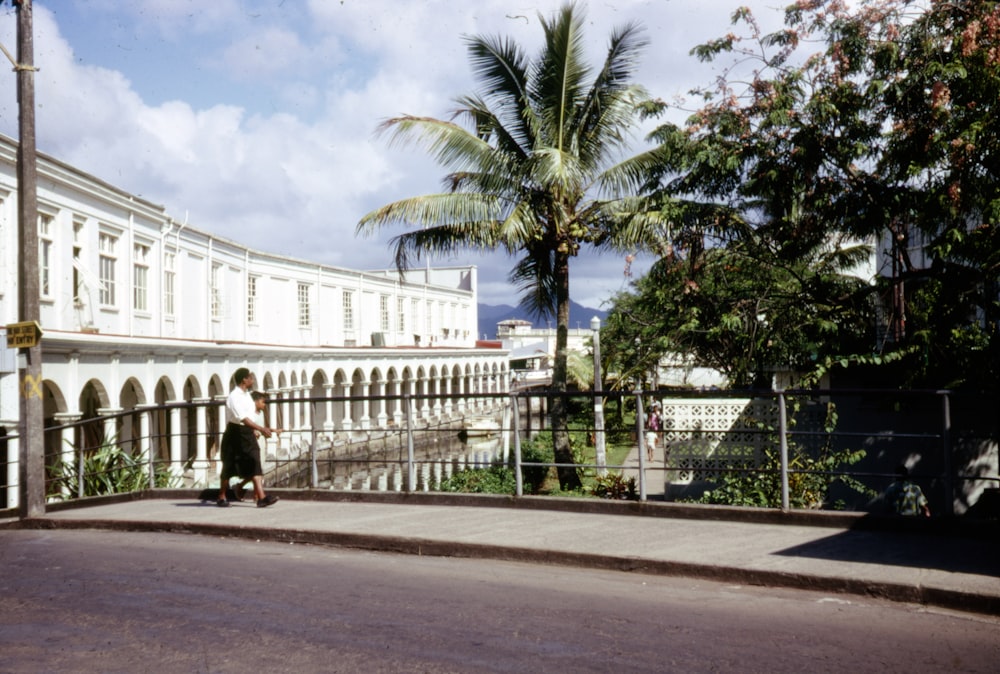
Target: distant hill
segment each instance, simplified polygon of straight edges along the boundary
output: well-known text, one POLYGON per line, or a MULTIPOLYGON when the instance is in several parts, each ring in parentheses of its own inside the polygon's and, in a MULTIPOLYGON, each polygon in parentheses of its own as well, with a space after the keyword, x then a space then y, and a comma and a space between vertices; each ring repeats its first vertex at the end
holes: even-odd
MULTIPOLYGON (((544 328, 550 326, 546 322, 535 319, 521 308, 508 305, 496 305, 478 304, 478 321, 479 339, 495 339, 497 322, 512 319, 519 319, 531 322, 535 328, 544 328)), ((608 312, 586 307, 570 300, 570 328, 589 328, 591 319, 596 316, 604 322, 608 312)), ((551 319, 551 327, 555 328, 555 320, 551 319)))

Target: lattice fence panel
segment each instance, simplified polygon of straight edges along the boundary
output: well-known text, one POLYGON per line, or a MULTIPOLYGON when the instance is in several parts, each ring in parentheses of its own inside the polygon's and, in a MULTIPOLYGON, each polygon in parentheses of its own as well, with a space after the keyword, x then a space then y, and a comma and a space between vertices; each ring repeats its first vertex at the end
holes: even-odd
POLYGON ((778 424, 778 407, 776 401, 769 399, 761 400, 728 398, 722 399, 702 399, 669 399, 661 401, 664 426, 663 437, 667 451, 667 467, 681 469, 670 473, 669 481, 681 484, 707 480, 716 480, 729 468, 754 468, 760 461, 764 447, 775 443, 774 429, 778 424))

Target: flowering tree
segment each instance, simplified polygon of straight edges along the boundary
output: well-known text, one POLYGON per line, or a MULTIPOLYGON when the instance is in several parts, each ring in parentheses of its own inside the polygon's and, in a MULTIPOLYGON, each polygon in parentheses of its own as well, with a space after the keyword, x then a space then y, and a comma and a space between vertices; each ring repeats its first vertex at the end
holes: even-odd
POLYGON ((674 285, 672 297, 680 301, 665 313, 669 347, 688 353, 707 353, 690 345, 722 344, 719 325, 744 333, 720 359, 729 364, 751 348, 772 350, 742 373, 744 384, 770 360, 796 365, 811 360, 819 370, 832 363, 898 363, 909 382, 943 386, 982 384, 998 375, 998 221, 1000 217, 1000 126, 995 109, 1000 98, 1000 4, 983 0, 943 2, 803 0, 787 9, 782 29, 765 35, 746 7, 733 13, 734 31, 692 51, 699 59, 732 63, 713 87, 698 91, 703 103, 683 125, 665 124, 656 131, 663 161, 651 176, 662 202, 677 210, 669 252, 660 263, 674 270, 660 280, 674 285), (877 247, 891 262, 869 292, 868 306, 858 300, 865 289, 846 280, 857 268, 864 245, 877 247), (772 318, 766 333, 753 341, 738 308, 772 318), (863 325, 874 308, 883 316, 878 335, 865 336, 863 325), (698 295, 711 279, 713 304, 698 295), (779 329, 773 318, 796 316, 779 329))

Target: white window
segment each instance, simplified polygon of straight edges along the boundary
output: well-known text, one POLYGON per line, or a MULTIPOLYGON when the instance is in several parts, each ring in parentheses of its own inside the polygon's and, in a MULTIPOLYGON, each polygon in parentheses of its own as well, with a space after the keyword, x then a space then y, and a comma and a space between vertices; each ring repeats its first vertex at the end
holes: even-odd
POLYGON ((84 289, 85 282, 81 271, 82 259, 82 251, 83 247, 82 238, 83 231, 85 224, 83 220, 74 218, 73 225, 73 243, 72 254, 73 262, 72 277, 73 299, 74 303, 79 303, 83 301, 84 289))
POLYGON ((433 303, 431 300, 427 300, 425 310, 425 332, 429 335, 434 335, 433 324, 433 303))
POLYGON ((172 316, 175 314, 175 294, 176 272, 176 253, 173 251, 166 251, 164 255, 163 286, 163 310, 165 315, 172 316))
POLYGON ((116 302, 116 269, 117 261, 116 252, 118 237, 102 231, 99 235, 99 271, 101 287, 100 292, 100 304, 106 306, 114 306, 116 302))
POLYGON ((414 330, 419 330, 419 311, 420 301, 415 298, 411 298, 411 311, 410 316, 411 324, 414 330))
POLYGON ((343 329, 346 331, 354 330, 353 291, 344 290, 342 295, 343 315, 343 329))
POLYGON ((251 324, 256 324, 257 320, 257 305, 258 295, 257 297, 258 276, 249 276, 247 287, 247 321, 251 324))
POLYGON ((310 285, 306 283, 299 283, 297 296, 298 298, 298 324, 300 328, 307 328, 311 325, 310 302, 310 285))
POLYGON ((382 294, 380 297, 380 331, 384 332, 388 332, 390 328, 390 306, 389 301, 390 299, 388 295, 382 294))
POLYGON ((53 248, 52 231, 53 216, 45 214, 38 214, 39 260, 39 291, 41 296, 48 297, 52 295, 51 280, 52 248, 53 248))
POLYGON ((150 246, 136 242, 133 247, 133 310, 145 312, 149 310, 148 300, 149 272, 149 264, 150 246))
POLYGON ((211 269, 210 289, 211 295, 211 314, 212 318, 217 320, 222 318, 222 292, 221 288, 222 268, 222 264, 214 263, 211 269))
POLYGON ((406 329, 405 302, 404 298, 397 298, 396 308, 397 314, 397 331, 400 333, 405 333, 406 329))

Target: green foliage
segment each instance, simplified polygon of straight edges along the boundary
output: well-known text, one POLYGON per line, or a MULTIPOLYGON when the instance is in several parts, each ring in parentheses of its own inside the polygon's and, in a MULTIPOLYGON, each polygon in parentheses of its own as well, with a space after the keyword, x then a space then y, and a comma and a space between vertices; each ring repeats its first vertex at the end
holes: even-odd
MULTIPOLYGON (((554 453, 552 447, 551 435, 548 431, 541 433, 532 440, 521 444, 521 457, 522 463, 546 463, 550 464, 554 462, 554 453)), ((549 466, 530 466, 522 465, 523 486, 526 493, 537 494, 542 490, 550 471, 549 466)))
MULTIPOLYGON (((477 35, 467 39, 470 62, 480 91, 458 98, 456 112, 447 120, 409 114, 386 121, 381 128, 398 141, 412 142, 426 150, 447 171, 445 192, 403 199, 363 216, 356 231, 368 235, 390 225, 408 228, 392 240, 397 266, 402 270, 423 255, 450 255, 456 252, 502 250, 516 258, 509 276, 521 293, 521 304, 538 316, 556 318, 557 331, 551 388, 565 392, 570 375, 567 360, 567 332, 569 327, 570 261, 584 248, 629 250, 653 240, 658 213, 637 208, 636 196, 645 180, 642 168, 650 161, 644 153, 623 160, 622 155, 640 119, 640 106, 649 99, 642 88, 630 82, 645 42, 638 25, 630 24, 613 31, 604 61, 592 68, 583 36, 586 25, 582 5, 566 3, 548 19, 542 18, 543 44, 534 59, 510 38, 477 35)), ((566 408, 557 396, 550 405, 553 448, 559 464, 571 464, 566 408)), ((570 467, 557 469, 562 489, 580 487, 577 471, 570 467)))
MULTIPOLYGON (((823 426, 826 435, 824 444, 812 454, 796 443, 788 443, 788 476, 789 504, 791 508, 809 509, 828 508, 835 504, 828 503, 827 496, 831 486, 837 481, 867 496, 874 496, 873 492, 851 476, 838 474, 845 467, 856 464, 866 456, 866 450, 832 449, 832 435, 840 417, 835 405, 826 404, 823 426)), ((703 494, 697 502, 710 504, 776 508, 782 506, 781 490, 780 453, 776 446, 763 450, 763 460, 756 466, 726 466, 731 472, 725 473, 715 488, 703 494)), ((796 413, 802 408, 803 400, 790 396, 787 400, 789 425, 794 427, 796 413)), ((774 433, 776 428, 765 428, 774 433)))
POLYGON ((603 476, 599 475, 594 478, 594 483, 591 488, 591 493, 599 498, 614 500, 639 500, 635 477, 624 478, 621 473, 609 472, 603 476))
MULTIPOLYGON (((826 453, 817 458, 812 458, 799 448, 789 446, 789 504, 791 508, 810 509, 830 507, 826 500, 828 491, 833 483, 839 481, 861 493, 870 494, 869 490, 849 476, 829 474, 860 461, 867 453, 863 450, 844 450, 826 453)), ((782 506, 781 495, 780 458, 777 451, 772 449, 764 452, 764 460, 756 468, 747 470, 734 466, 726 466, 734 472, 726 473, 720 480, 718 486, 704 493, 696 502, 708 504, 776 508, 782 506)))
POLYGON ((791 253, 783 252, 786 246, 761 228, 743 239, 699 252, 697 262, 675 256, 659 260, 645 277, 635 282, 632 292, 617 295, 604 331, 611 346, 605 350, 610 367, 631 378, 650 371, 665 357, 676 356, 723 372, 733 387, 766 386, 774 369, 809 370, 817 359, 844 352, 850 353, 873 343, 874 312, 866 282, 844 273, 845 265, 852 264, 856 257, 842 250, 836 255, 825 247, 791 253))
MULTIPOLYGON (((101 447, 86 454, 83 466, 83 493, 84 497, 139 491, 149 488, 149 466, 142 458, 128 453, 112 440, 104 443, 101 447)), ((50 469, 50 498, 76 498, 79 492, 79 467, 75 462, 61 461, 50 469)), ((171 487, 175 480, 168 471, 156 469, 154 479, 156 488, 171 487)))
POLYGON ((671 216, 654 287, 642 286, 616 302, 621 329, 620 352, 607 354, 623 370, 647 367, 657 353, 677 353, 725 372, 736 386, 754 382, 773 365, 809 370, 810 363, 878 369, 886 385, 992 387, 1000 374, 1000 283, 1000 119, 994 108, 1000 96, 1000 8, 994 0, 918 3, 902 0, 844 3, 822 1, 792 3, 785 11, 785 26, 765 35, 748 8, 733 13, 734 30, 692 51, 699 59, 717 63, 721 77, 700 93, 705 103, 681 126, 665 123, 651 136, 659 145, 648 177, 656 187, 648 201, 671 216), (893 262, 872 286, 848 279, 859 268, 857 241, 876 243, 893 262), (638 338, 645 354, 629 346, 638 338))
POLYGON ((516 494, 516 485, 514 471, 508 466, 499 463, 495 463, 486 469, 470 469, 458 472, 441 482, 437 489, 444 492, 499 494, 516 494))

